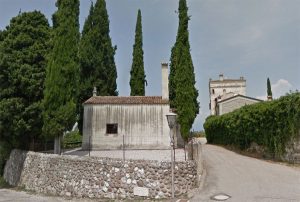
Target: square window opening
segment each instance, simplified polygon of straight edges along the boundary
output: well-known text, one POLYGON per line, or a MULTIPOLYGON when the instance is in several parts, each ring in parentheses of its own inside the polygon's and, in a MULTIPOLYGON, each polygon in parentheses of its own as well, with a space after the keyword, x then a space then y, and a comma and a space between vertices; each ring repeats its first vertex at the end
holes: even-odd
POLYGON ((114 124, 106 124, 106 133, 109 134, 118 134, 118 124, 116 123, 112 123, 114 124))

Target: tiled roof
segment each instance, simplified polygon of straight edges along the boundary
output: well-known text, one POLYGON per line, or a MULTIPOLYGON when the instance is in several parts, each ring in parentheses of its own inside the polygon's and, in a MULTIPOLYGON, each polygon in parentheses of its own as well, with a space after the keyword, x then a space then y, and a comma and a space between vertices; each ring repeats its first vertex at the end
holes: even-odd
POLYGON ((160 96, 129 96, 125 97, 119 96, 93 96, 83 103, 86 104, 169 104, 169 100, 165 99, 161 99, 163 98, 160 96))

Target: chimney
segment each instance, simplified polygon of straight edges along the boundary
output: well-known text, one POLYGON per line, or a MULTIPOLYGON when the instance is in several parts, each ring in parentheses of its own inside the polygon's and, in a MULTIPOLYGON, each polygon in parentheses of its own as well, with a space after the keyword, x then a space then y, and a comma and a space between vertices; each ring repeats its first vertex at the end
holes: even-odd
POLYGON ((168 63, 161 63, 162 73, 162 99, 169 99, 169 95, 168 80, 168 63))
POLYGON ((96 96, 97 96, 97 89, 94 85, 93 92, 93 97, 96 96))
POLYGON ((224 80, 224 78, 223 74, 220 74, 219 76, 219 80, 222 81, 224 80))

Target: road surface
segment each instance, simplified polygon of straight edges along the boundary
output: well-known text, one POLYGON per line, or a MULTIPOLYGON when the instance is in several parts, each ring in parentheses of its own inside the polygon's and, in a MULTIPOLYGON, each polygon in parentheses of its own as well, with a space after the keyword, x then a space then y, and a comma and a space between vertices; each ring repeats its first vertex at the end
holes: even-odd
POLYGON ((209 145, 203 145, 203 150, 206 172, 206 177, 201 190, 191 201, 196 202, 214 201, 210 197, 220 194, 225 194, 231 196, 226 202, 300 202, 300 167, 293 167, 265 161, 240 155, 217 146, 209 145))

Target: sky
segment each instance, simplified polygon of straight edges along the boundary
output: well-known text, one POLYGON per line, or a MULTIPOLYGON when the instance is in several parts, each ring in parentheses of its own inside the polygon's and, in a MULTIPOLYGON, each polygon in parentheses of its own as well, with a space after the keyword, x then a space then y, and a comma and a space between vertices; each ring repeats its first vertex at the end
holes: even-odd
MULTIPOLYGON (((189 27, 191 51, 196 77, 196 87, 199 91, 200 112, 193 126, 193 130, 202 130, 205 119, 210 113, 209 108, 209 98, 208 83, 210 78, 217 79, 220 73, 224 74, 225 78, 237 79, 243 76, 246 80, 246 95, 255 98, 266 99, 267 81, 268 76, 271 82, 273 96, 277 98, 291 91, 300 90, 300 0, 187 0, 190 16, 189 27)), ((178 0, 106 0, 110 23, 110 34, 113 45, 118 45, 115 58, 118 74, 117 80, 119 95, 124 96, 130 95, 130 88, 129 84, 137 11, 141 8, 142 16, 144 63, 147 82, 146 95, 161 95, 161 62, 169 62, 172 47, 175 42, 178 24, 178 17, 176 11, 178 7, 178 0)), ((3 30, 9 23, 11 18, 17 15, 20 10, 24 12, 38 10, 45 14, 51 26, 51 17, 57 8, 55 6, 55 0, 0 0, 0 29, 3 30)), ((80 0, 80 27, 82 28, 90 7, 90 0, 80 0)))

